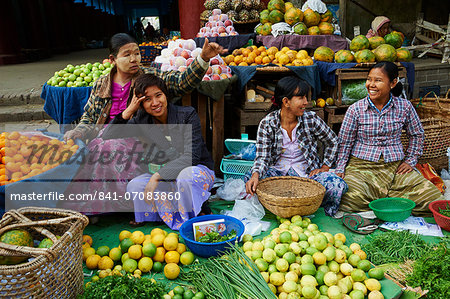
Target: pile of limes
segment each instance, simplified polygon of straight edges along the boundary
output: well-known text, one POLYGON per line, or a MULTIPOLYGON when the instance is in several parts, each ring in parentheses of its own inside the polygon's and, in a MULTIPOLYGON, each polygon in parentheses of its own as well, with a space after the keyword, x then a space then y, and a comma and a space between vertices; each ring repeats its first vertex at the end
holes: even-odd
POLYGON ((205 297, 204 293, 200 291, 201 292, 194 293, 192 290, 183 288, 182 286, 177 286, 167 294, 165 294, 163 298, 166 299, 204 299, 205 297))
POLYGON ((192 252, 186 250, 186 246, 180 242, 178 233, 168 233, 160 228, 156 228, 146 235, 140 230, 132 232, 125 230, 119 233, 119 238, 120 244, 116 247, 110 249, 108 246, 101 246, 96 249, 90 247, 93 239, 89 237, 90 245, 83 245, 83 259, 86 263, 87 269, 100 269, 99 276, 101 278, 109 274, 114 275, 113 271, 118 270, 114 273, 120 276, 120 271, 124 271, 124 273, 133 273, 135 277, 140 277, 144 273, 154 272, 155 273, 164 272, 165 277, 169 279, 176 279, 180 272, 179 264, 188 265, 193 262, 194 256, 192 252))
POLYGON ((372 268, 366 254, 357 243, 353 243, 349 246, 345 245, 346 239, 345 235, 341 233, 333 235, 327 232, 321 232, 316 224, 311 223, 310 219, 295 215, 290 220, 280 218, 281 223, 278 228, 273 229, 270 235, 265 237, 261 240, 254 239, 249 235, 243 235, 243 249, 246 255, 253 260, 271 289, 280 298, 288 299, 303 298, 319 298, 324 295, 331 299, 338 298, 363 298, 367 295, 372 299, 382 298, 380 281, 384 276, 384 271, 379 268, 372 268))
POLYGON ((95 63, 88 63, 79 65, 75 65, 69 64, 63 69, 54 73, 54 76, 47 80, 47 84, 52 86, 59 87, 83 87, 92 86, 93 84, 100 76, 108 74, 111 70, 113 66, 110 62, 101 63, 97 62, 95 63))

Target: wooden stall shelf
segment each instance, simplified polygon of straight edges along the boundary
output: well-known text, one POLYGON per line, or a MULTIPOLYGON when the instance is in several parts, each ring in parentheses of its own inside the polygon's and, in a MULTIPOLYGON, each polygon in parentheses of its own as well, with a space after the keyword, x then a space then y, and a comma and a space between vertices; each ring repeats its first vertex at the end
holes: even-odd
POLYGON ((211 131, 211 146, 209 146, 214 162, 214 169, 216 173, 220 173, 220 163, 223 156, 224 148, 223 149, 224 131, 224 95, 218 102, 196 91, 195 91, 190 94, 184 95, 182 99, 182 106, 193 106, 196 110, 199 116, 202 130, 202 135, 205 141, 209 140, 207 135, 211 131))
POLYGON ((346 112, 348 107, 350 107, 347 105, 343 105, 339 106, 326 106, 325 109, 326 114, 327 124, 331 129, 335 129, 335 125, 341 124, 343 121, 346 112))

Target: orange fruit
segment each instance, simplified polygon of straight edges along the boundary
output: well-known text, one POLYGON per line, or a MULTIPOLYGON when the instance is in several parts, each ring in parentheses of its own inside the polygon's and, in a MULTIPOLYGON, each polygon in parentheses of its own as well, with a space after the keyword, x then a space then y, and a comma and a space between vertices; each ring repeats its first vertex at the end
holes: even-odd
POLYGON ((166 251, 163 247, 157 247, 156 250, 156 252, 152 259, 156 262, 161 262, 161 263, 165 261, 165 257, 166 251))
POLYGON ((240 65, 238 66, 248 66, 247 62, 242 62, 238 64, 240 65))
POLYGON ((262 63, 262 59, 264 59, 260 56, 256 56, 258 57, 255 57, 255 63, 257 64, 261 64, 262 63))
POLYGON ((261 52, 265 52, 266 50, 267 49, 263 46, 261 46, 257 49, 261 52))
POLYGON ((248 56, 251 52, 252 51, 248 49, 244 49, 242 50, 242 54, 244 57, 248 57, 248 56))
POLYGON ((270 58, 266 56, 264 58, 263 56, 262 62, 263 64, 267 64, 271 62, 270 58))

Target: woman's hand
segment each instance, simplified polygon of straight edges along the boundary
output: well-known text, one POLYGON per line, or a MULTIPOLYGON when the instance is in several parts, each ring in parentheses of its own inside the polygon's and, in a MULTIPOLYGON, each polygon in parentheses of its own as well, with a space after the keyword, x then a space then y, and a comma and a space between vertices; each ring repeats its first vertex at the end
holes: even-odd
POLYGON ((252 174, 252 176, 248 182, 247 180, 246 187, 246 192, 249 194, 254 195, 254 194, 256 191, 257 186, 259 182, 259 174, 260 173, 256 172, 252 174))
POLYGON ((82 132, 75 130, 69 130, 71 131, 67 131, 64 135, 63 138, 67 143, 67 140, 71 139, 75 140, 76 139, 81 139, 83 135, 82 132))
POLYGON ((129 120, 132 116, 139 108, 142 101, 145 100, 146 96, 139 97, 139 98, 135 95, 133 95, 133 97, 129 105, 122 113, 122 118, 126 120, 129 120))
POLYGON ((411 172, 413 169, 410 165, 405 162, 402 162, 397 169, 396 173, 402 175, 400 174, 405 174, 411 172))
POLYGON ((335 173, 337 176, 343 179, 345 178, 345 174, 343 173, 335 173))
POLYGON ((212 58, 219 54, 223 54, 227 52, 228 51, 227 49, 223 49, 223 47, 218 44, 213 42, 209 43, 208 39, 206 38, 200 55, 203 60, 207 62, 212 58))
POLYGON ((159 174, 160 173, 156 173, 154 174, 153 174, 149 181, 146 185, 144 192, 144 198, 147 203, 148 204, 152 206, 153 204, 153 194, 155 191, 159 183, 159 181, 161 177, 159 174), (151 198, 151 202, 150 200, 151 198))
POLYGON ((324 172, 328 172, 330 168, 330 167, 326 166, 328 165, 323 165, 321 168, 312 170, 309 175, 309 177, 311 177, 319 173, 324 172))

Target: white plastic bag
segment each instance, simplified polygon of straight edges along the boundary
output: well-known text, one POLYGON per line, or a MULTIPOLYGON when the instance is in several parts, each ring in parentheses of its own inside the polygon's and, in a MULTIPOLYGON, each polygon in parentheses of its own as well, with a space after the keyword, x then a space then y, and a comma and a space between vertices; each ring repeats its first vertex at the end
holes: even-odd
POLYGON ((221 211, 226 215, 231 216, 241 220, 245 227, 244 234, 249 234, 253 236, 259 235, 263 231, 268 230, 270 226, 270 222, 260 220, 264 217, 265 213, 264 208, 259 201, 256 195, 247 195, 244 200, 235 200, 235 205, 231 211, 221 211))
POLYGON ((238 200, 243 198, 246 196, 245 183, 240 179, 229 179, 225 181, 225 184, 218 188, 217 193, 218 196, 222 199, 229 201, 238 200))
POLYGON ((288 24, 284 22, 278 22, 280 23, 273 24, 271 28, 272 28, 271 34, 275 37, 279 36, 277 35, 281 35, 292 34, 293 32, 293 31, 292 27, 288 24))
POLYGON ((302 10, 303 12, 309 8, 321 14, 325 13, 327 10, 326 4, 324 3, 320 0, 309 0, 302 6, 302 10))
POLYGON ((231 216, 241 220, 245 219, 250 220, 259 220, 263 218, 265 214, 265 210, 255 195, 254 196, 248 195, 246 199, 240 200, 235 200, 235 204, 229 216, 231 216))

